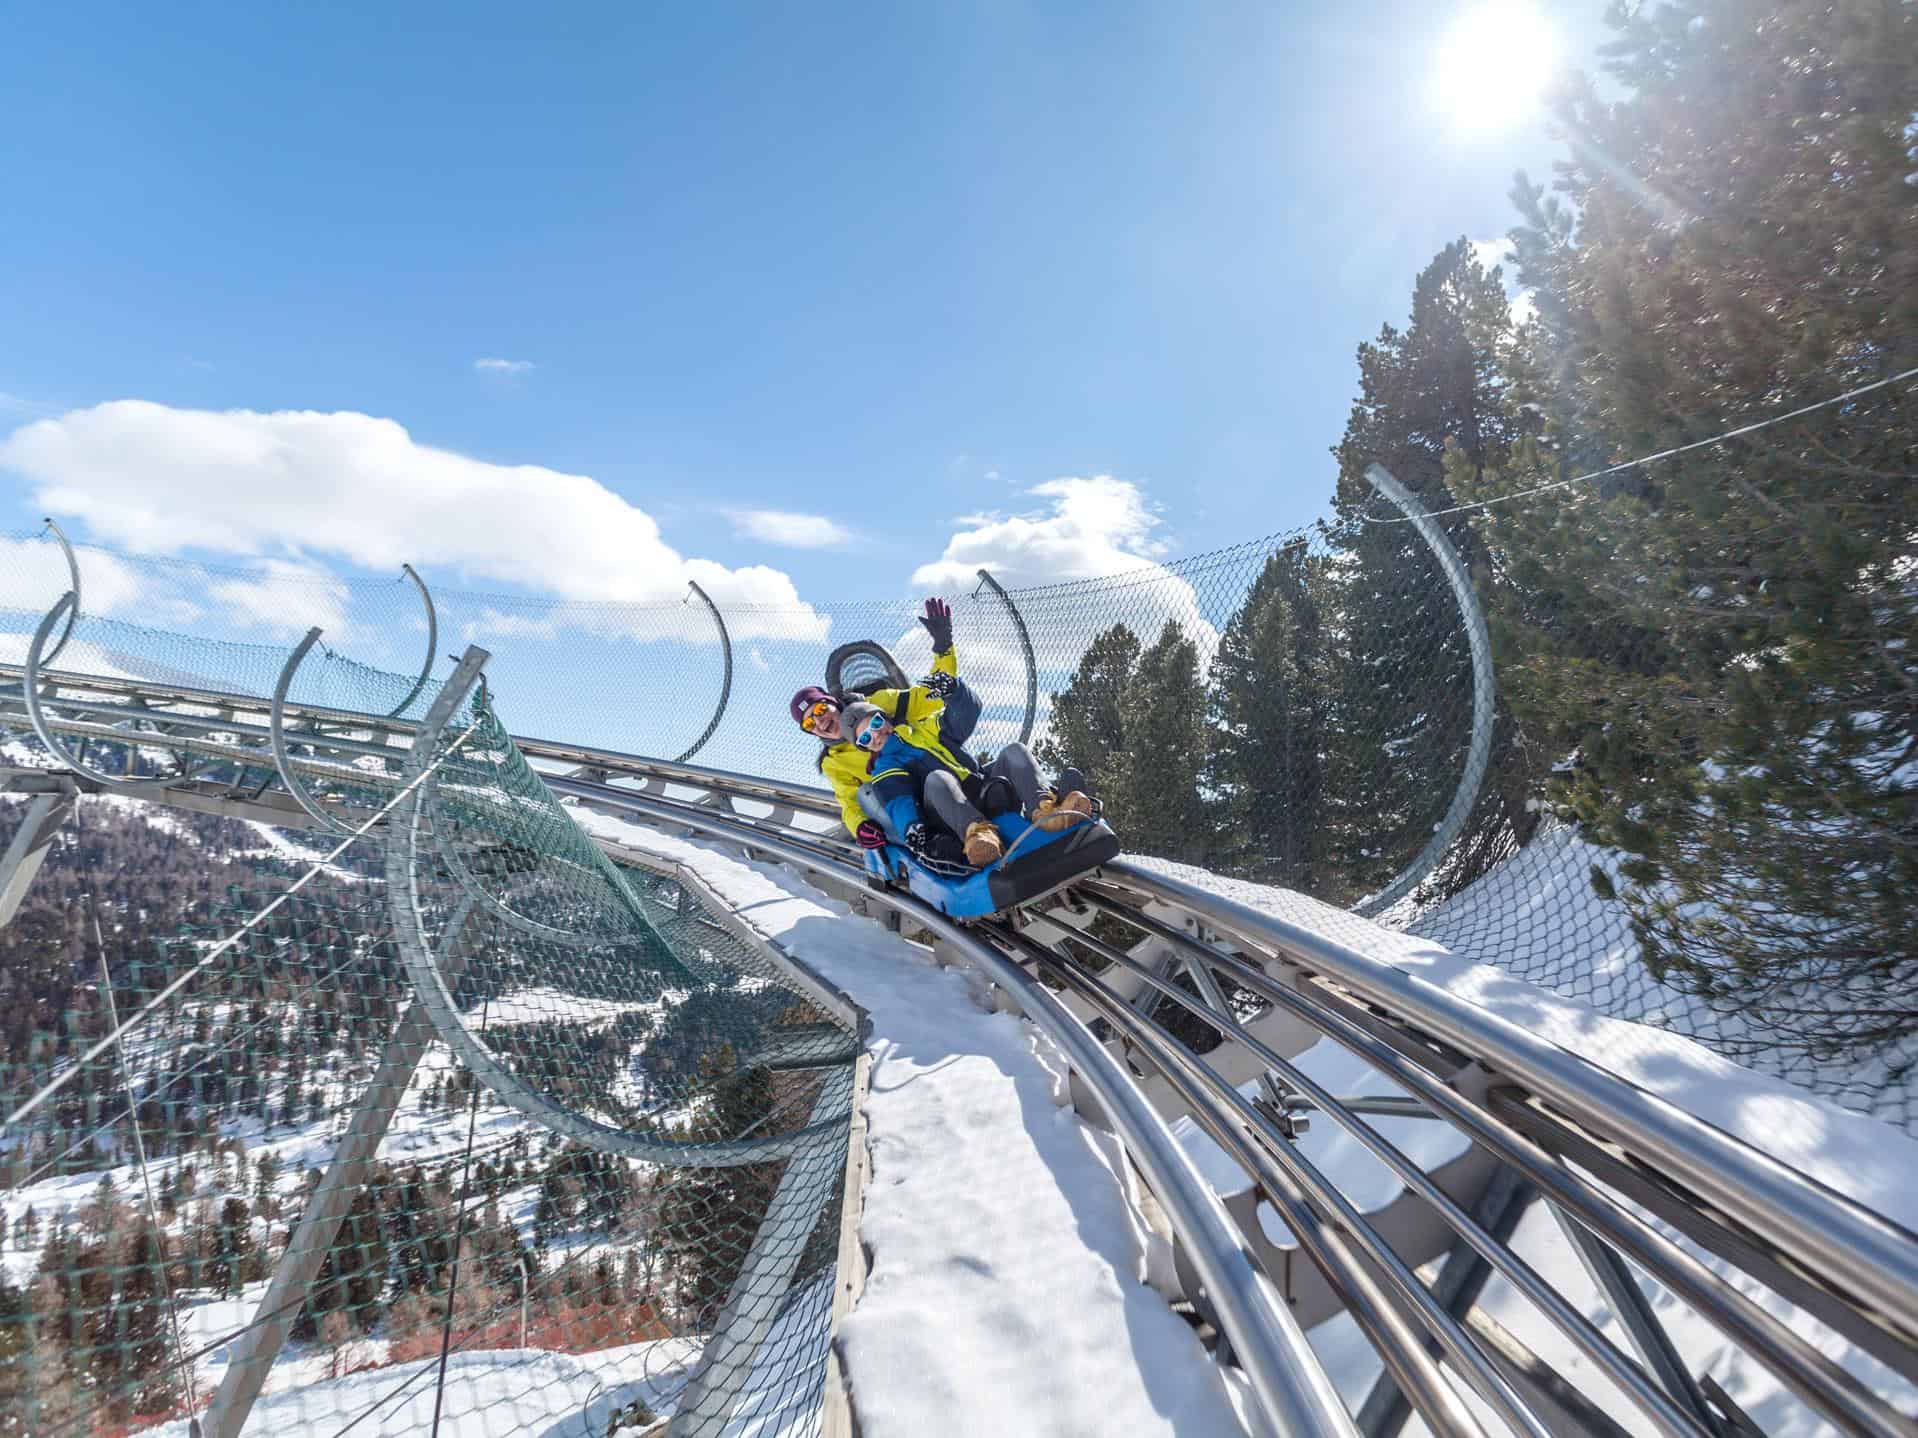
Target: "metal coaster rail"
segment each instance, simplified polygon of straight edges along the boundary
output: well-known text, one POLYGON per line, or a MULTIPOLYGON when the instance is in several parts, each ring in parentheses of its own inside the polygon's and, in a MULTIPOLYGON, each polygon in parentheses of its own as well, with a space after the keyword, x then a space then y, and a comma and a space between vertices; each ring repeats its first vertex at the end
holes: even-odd
MULTIPOLYGON (((1272 1432, 1342 1434, 1396 1432, 1396 1422, 1354 1424, 1303 1336, 1314 1303, 1346 1307, 1381 1352, 1388 1376, 1437 1434, 1485 1431, 1453 1385, 1472 1387, 1495 1422, 1518 1432, 1616 1431, 1615 1421, 1539 1357, 1534 1344, 1420 1281, 1413 1270, 1451 1252, 1506 1277, 1663 1435, 1738 1434, 1744 1421, 1714 1385, 1711 1397, 1656 1349, 1662 1328, 1632 1327, 1634 1352, 1613 1344, 1491 1232, 1488 1173, 1521 1180, 1615 1263, 1621 1253, 1706 1318, 1842 1433, 1914 1438, 1918 1425, 1698 1257, 1698 1251, 1773 1290, 1907 1378, 1918 1379, 1918 1238, 1686 1111, 1400 968, 1358 942, 1256 909, 1140 864, 1119 860, 1045 905, 987 924, 961 928, 904 894, 869 887, 824 789, 562 742, 516 739, 555 792, 582 805, 784 863, 976 969, 1066 1055, 1085 1116, 1114 1130, 1168 1219, 1188 1297, 1248 1377, 1272 1432), (1358 1213, 1294 1143, 1307 1110, 1336 1121, 1399 1176, 1406 1213, 1358 1213), (1415 1109, 1466 1137, 1472 1162, 1426 1174, 1361 1118, 1415 1109), (1391 1103, 1344 1099, 1314 1084, 1291 1060, 1321 1038, 1348 1050, 1407 1093, 1391 1103), (1250 1176, 1250 1205, 1213 1193, 1169 1131, 1167 1106, 1189 1115, 1250 1176), (1299 1247, 1262 1232, 1258 1202, 1270 1203, 1299 1247), (1094 926, 1104 917, 1143 937, 1128 949, 1094 926), (1227 1001, 1227 986, 1263 1006, 1248 1016, 1227 1001), (1203 1052, 1190 1041, 1194 1025, 1220 1039, 1203 1052), (1262 1085, 1257 1099, 1239 1092, 1248 1074, 1262 1085), (1168 1007, 1185 1021, 1176 1033, 1161 1016, 1168 1007)), ((64 761, 66 739, 174 755, 175 773, 131 778, 75 763, 79 786, 309 828, 330 817, 267 791, 275 778, 298 797, 296 776, 378 792, 401 787, 414 722, 258 696, 0 666, 0 724, 32 725, 64 761), (297 719, 297 746, 273 740, 297 719)))

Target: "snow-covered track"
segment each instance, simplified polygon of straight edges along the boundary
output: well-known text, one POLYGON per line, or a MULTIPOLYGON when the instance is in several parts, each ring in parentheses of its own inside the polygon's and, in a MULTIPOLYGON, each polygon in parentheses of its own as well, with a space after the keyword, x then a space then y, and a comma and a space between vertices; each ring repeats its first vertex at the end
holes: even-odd
MULTIPOLYGON (((661 828, 705 835, 779 862, 914 930, 982 973, 1072 1064, 1082 1113, 1116 1133, 1162 1209, 1179 1252, 1185 1299, 1219 1332, 1277 1432, 1392 1433, 1414 1408, 1432 1432, 1755 1432, 1725 1389, 1701 1378, 1670 1342, 1628 1259, 1840 1433, 1913 1437, 1918 1427, 1885 1396, 1918 1379, 1918 1237, 1914 1237, 1910 1140, 1672 1041, 1653 1055, 1668 1073, 1618 1060, 1621 1024, 1570 1037, 1549 997, 1506 980, 1504 1006, 1460 981, 1449 955, 1320 904, 1143 861, 1121 861, 1055 899, 998 923, 960 929, 903 894, 869 889, 824 790, 559 742, 524 739, 519 746, 573 802, 661 828), (1551 1206, 1621 1320, 1630 1342, 1616 1343, 1510 1248, 1516 1217, 1535 1198, 1551 1206), (1348 1313, 1383 1359, 1386 1375, 1351 1418, 1299 1331, 1334 1309, 1348 1313), (1397 1195, 1381 1206, 1353 1203, 1298 1143, 1308 1113, 1337 1123, 1396 1175, 1397 1195), (1294 1060, 1317 1043, 1334 1044, 1390 1083, 1391 1100, 1356 1100, 1316 1085, 1294 1060), (1411 1111, 1452 1128, 1463 1149, 1439 1166, 1418 1165, 1379 1125, 1411 1111), (1250 1181, 1226 1200, 1202 1183, 1170 1125, 1196 1125, 1250 1181), (1474 1304, 1493 1273, 1532 1299, 1536 1329, 1499 1326, 1474 1304), (1590 1364, 1583 1387, 1538 1356, 1549 1332, 1590 1364), (1822 1151, 1788 1151, 1785 1142, 1808 1121, 1827 1136, 1822 1151)), ((277 771, 271 699, 126 678, 48 676, 50 729, 79 738, 138 725, 139 746, 182 759, 173 774, 111 781, 126 796, 311 827, 314 816, 258 780, 277 771), (231 760, 217 776, 194 759, 231 760)), ((404 719, 305 709, 307 748, 284 762, 333 781, 361 746, 403 757, 414 728, 404 719)), ((349 775, 371 789, 396 784, 399 765, 367 764, 349 775)), ((0 722, 28 720, 17 666, 0 722)))

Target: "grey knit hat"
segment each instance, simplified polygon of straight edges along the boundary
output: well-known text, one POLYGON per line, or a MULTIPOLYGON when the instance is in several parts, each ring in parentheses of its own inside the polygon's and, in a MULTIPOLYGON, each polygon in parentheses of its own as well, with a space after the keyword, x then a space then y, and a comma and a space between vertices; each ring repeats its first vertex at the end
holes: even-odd
POLYGON ((841 714, 841 732, 847 741, 851 741, 875 715, 881 715, 882 711, 869 702, 859 701, 847 705, 841 714))

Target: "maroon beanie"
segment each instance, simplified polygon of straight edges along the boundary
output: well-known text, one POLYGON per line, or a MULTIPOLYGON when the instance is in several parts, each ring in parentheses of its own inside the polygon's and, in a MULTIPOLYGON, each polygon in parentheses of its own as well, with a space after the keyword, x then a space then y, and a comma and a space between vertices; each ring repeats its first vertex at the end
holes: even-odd
POLYGON ((822 700, 832 703, 835 708, 839 707, 838 701, 830 692, 819 686, 808 686, 799 690, 793 697, 790 704, 791 715, 795 723, 799 723, 809 708, 814 704, 822 700))

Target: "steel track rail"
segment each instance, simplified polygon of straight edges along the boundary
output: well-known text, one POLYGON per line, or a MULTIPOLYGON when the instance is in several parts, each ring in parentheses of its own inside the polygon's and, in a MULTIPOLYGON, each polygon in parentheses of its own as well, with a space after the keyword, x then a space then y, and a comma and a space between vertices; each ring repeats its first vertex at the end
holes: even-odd
MULTIPOLYGON (((1425 1106, 1540 1185, 1586 1224, 1653 1268, 1677 1276, 1678 1290, 1743 1345, 1797 1371, 1781 1373, 1802 1396, 1849 1432, 1908 1435, 1918 1431, 1814 1351, 1798 1342, 1588 1178, 1593 1160, 1561 1144, 1562 1158, 1539 1135, 1575 1133, 1618 1174, 1656 1184, 1666 1202, 1695 1210, 1688 1237, 1751 1272, 1754 1253, 1855 1311, 1881 1341, 1866 1345, 1908 1372, 1918 1328, 1918 1237, 1665 1101, 1350 944, 1163 874, 1119 860, 1087 892, 1119 905, 1126 920, 1205 950, 1207 964, 1274 1002, 1288 1002, 1306 1022, 1397 1079, 1425 1106), (1498 1086, 1486 1102, 1468 1099, 1409 1055, 1439 1050, 1489 1070, 1498 1086), (1239 956, 1196 943, 1146 910, 1187 915, 1239 947, 1239 956), (1292 976, 1279 984, 1259 966, 1275 961, 1292 976)), ((843 883, 863 883, 830 795, 821 788, 528 736, 515 740, 530 759, 587 770, 594 778, 545 775, 555 791, 653 823, 717 836, 843 883), (771 806, 771 815, 736 812, 740 802, 771 806), (675 798, 673 787, 703 797, 675 798)), ((1105 1075, 1091 1086, 1109 1109, 1136 1115, 1137 1088, 1109 1068, 1110 1057, 1070 1010, 980 932, 960 930, 907 897, 886 890, 871 898, 933 931, 997 983, 1078 1062, 1081 1054, 1105 1075)), ((42 685, 137 700, 141 719, 179 729, 234 733, 233 710, 267 710, 264 697, 43 672, 42 685), (221 709, 221 717, 154 712, 167 703, 221 709)), ((1314 1381, 1284 1335, 1267 1346, 1269 1398, 1313 1410, 1314 1381)), ((343 711, 311 710, 312 718, 411 738, 416 725, 343 711)), ((1161 1064, 1206 1098, 1190 1062, 1142 1034, 1161 1064)), ((181 747, 241 761, 249 751, 180 734, 181 747)), ((1207 1101, 1205 1126, 1257 1132, 1207 1101)), ((1207 1228, 1205 1206, 1188 1193, 1178 1219, 1207 1228)), ((1179 1179, 1141 1163, 1155 1189, 1179 1179)), ((169 737, 147 733, 139 741, 163 749, 169 737)), ((21 670, 0 664, 0 680, 21 670)))
MULTIPOLYGON (((1060 999, 999 949, 910 896, 889 889, 871 891, 870 898, 921 925, 1001 988, 1011 1002, 1051 1039, 1094 1095, 1182 1239, 1245 1373, 1275 1433, 1358 1438, 1351 1419, 1314 1353, 1225 1209, 1121 1065, 1060 999)), ((596 790, 594 803, 649 821, 741 843, 804 871, 857 880, 858 874, 844 858, 771 835, 735 819, 607 786, 571 781, 566 788, 596 790)))
MULTIPOLYGON (((1238 979, 1273 1001, 1284 999, 1324 1033, 1399 1081, 1431 1110, 1532 1180, 1667 1284, 1843 1432, 1885 1438, 1915 1438, 1918 1427, 1740 1291, 1701 1264, 1576 1169, 1517 1134, 1485 1105, 1470 1100, 1331 1008, 1316 1005, 1243 962, 1206 950, 1238 979)), ((1245 1101, 1164 1030, 1138 1019, 1126 1002, 1094 1002, 1099 1017, 1124 1035, 1130 1052, 1145 1056, 1193 1107, 1200 1125, 1253 1174, 1371 1335, 1402 1338, 1407 1317, 1427 1328, 1432 1320, 1402 1286, 1380 1293, 1373 1280, 1390 1277, 1388 1251, 1376 1236, 1353 1243, 1367 1226, 1321 1184, 1302 1186, 1294 1156, 1269 1124, 1246 1118, 1245 1101), (1249 1138, 1263 1143, 1264 1158, 1247 1147, 1249 1138)), ((654 822, 702 830, 785 859, 787 847, 802 849, 809 869, 858 883, 865 877, 845 849, 816 842, 801 845, 770 837, 754 822, 589 781, 562 780, 553 787, 599 807, 623 809, 654 822)), ((1628 1357, 1612 1351, 1599 1364, 1664 1433, 1697 1433, 1697 1429, 1628 1357)), ((1009 931, 974 928, 1011 959, 1045 964, 1070 988, 1087 997, 1097 991, 1068 960, 1009 931)), ((1436 1431, 1461 1431, 1419 1373, 1388 1361, 1436 1431)), ((1547 1319, 1590 1355, 1606 1341, 1565 1306, 1539 1302, 1547 1319)), ((1498 1266, 1537 1302, 1547 1297, 1525 1282, 1521 1262, 1507 1252, 1498 1266)), ((1192 943, 1144 913, 1126 912, 1125 919, 1192 943)), ((1215 1014, 1209 1019, 1230 1036, 1235 1025, 1215 1014)), ((1321 1091, 1315 1096, 1336 1115, 1337 1101, 1321 1091)), ((1447 1356, 1460 1363, 1456 1333, 1447 1356)), ((1180 997, 1201 1018, 1205 1009, 1180 997)))

